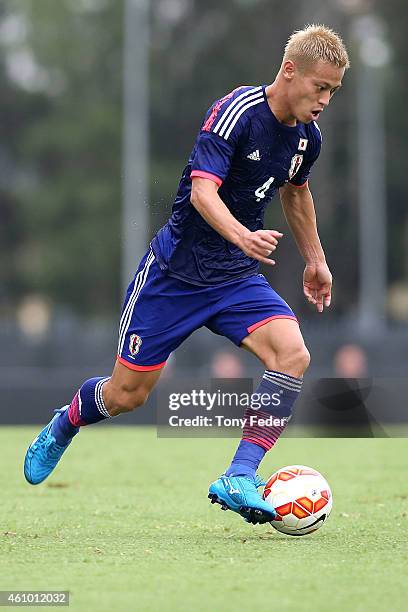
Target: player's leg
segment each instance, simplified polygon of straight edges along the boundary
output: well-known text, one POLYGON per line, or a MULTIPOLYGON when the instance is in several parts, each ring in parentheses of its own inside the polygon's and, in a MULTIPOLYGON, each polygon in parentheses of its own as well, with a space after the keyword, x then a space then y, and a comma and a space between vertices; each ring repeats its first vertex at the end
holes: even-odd
POLYGON ((137 301, 139 316, 147 320, 144 330, 148 334, 150 324, 156 323, 155 331, 161 332, 153 313, 161 307, 155 302, 156 286, 160 277, 160 270, 150 249, 140 263, 135 276, 128 289, 122 311, 119 328, 118 361, 111 377, 97 377, 86 380, 76 393, 70 404, 55 411, 55 415, 28 448, 24 464, 24 473, 28 482, 35 484, 42 482, 53 470, 76 434, 82 426, 93 424, 141 405, 159 377, 168 355, 166 342, 162 342, 161 351, 157 352, 157 343, 149 343, 149 350, 144 352, 145 363, 138 361, 142 340, 134 331, 140 320, 135 314, 135 306, 137 301), (156 356, 161 358, 158 362, 156 356))
POLYGON ((120 320, 117 362, 111 377, 97 377, 85 381, 74 397, 70 405, 56 411, 56 415, 28 448, 23 471, 30 484, 39 484, 50 474, 80 428, 132 410, 143 404, 157 381, 168 357, 194 330, 203 325, 205 317, 206 292, 201 287, 198 294, 193 286, 174 279, 163 273, 155 260, 153 253, 149 251, 142 261, 133 281, 128 289, 120 320))
POLYGON ((96 423, 123 413, 132 411, 144 404, 160 376, 163 367, 150 371, 136 371, 124 365, 117 359, 113 372, 111 377, 95 377, 84 382, 74 397, 70 405, 60 413, 59 417, 54 422, 51 430, 58 444, 63 445, 69 442, 72 437, 78 433, 80 427, 96 423))
POLYGON ((210 485, 209 495, 210 499, 242 514, 250 522, 265 522, 272 519, 271 508, 261 498, 257 491, 260 481, 256 476, 256 470, 266 451, 270 449, 283 430, 301 386, 301 377, 308 364, 309 358, 294 314, 289 307, 260 275, 241 281, 237 293, 232 286, 221 303, 220 311, 209 321, 208 327, 219 334, 225 335, 237 345, 246 348, 259 357, 264 364, 266 371, 259 386, 252 397, 258 399, 257 410, 247 409, 244 415, 246 422, 243 439, 240 443, 231 465, 221 477, 210 485), (261 397, 262 405, 258 404, 261 397))
MULTIPOLYGON (((215 493, 225 490, 225 480, 234 488, 239 488, 236 483, 247 483, 253 481, 257 485, 261 480, 255 476, 257 469, 264 456, 274 445, 284 430, 291 415, 293 407, 301 389, 303 375, 309 364, 309 354, 304 344, 297 322, 287 318, 275 319, 256 329, 242 341, 242 346, 249 350, 261 360, 266 370, 259 385, 252 396, 256 408, 247 408, 244 413, 245 424, 242 439, 231 463, 224 476, 212 485, 215 493)), ((267 509, 259 504, 252 495, 249 513, 250 522, 263 522, 268 519, 267 509)), ((241 513, 245 516, 245 507, 241 513)))
POLYGON ((262 325, 256 325, 249 335, 243 339, 241 346, 251 352, 259 358, 267 370, 283 370, 292 377, 297 378, 302 378, 310 362, 310 355, 308 350, 305 345, 298 322, 295 319, 278 316, 262 325))
POLYGON ((140 372, 131 370, 117 361, 111 377, 98 377, 86 380, 75 395, 71 404, 55 411, 55 415, 48 425, 43 429, 27 450, 24 466, 24 473, 27 481, 31 484, 38 484, 47 478, 56 466, 65 451, 81 428, 135 409, 143 404, 159 378, 163 368, 154 371, 140 372))
POLYGON ((291 416, 294 405, 301 391, 303 376, 309 364, 310 358, 309 353, 305 345, 297 322, 287 318, 276 318, 262 326, 258 327, 242 341, 242 346, 258 357, 263 364, 265 371, 261 380, 253 395, 253 406, 246 409, 244 414, 245 422, 242 439, 226 474, 245 474, 254 476, 258 467, 266 452, 272 448, 284 430, 291 416))
POLYGON ((123 413, 132 411, 145 403, 152 390, 156 384, 163 370, 164 365, 162 368, 150 371, 136 371, 129 368, 117 360, 111 377, 105 384, 103 388, 103 398, 104 404, 110 416, 113 417, 123 413))

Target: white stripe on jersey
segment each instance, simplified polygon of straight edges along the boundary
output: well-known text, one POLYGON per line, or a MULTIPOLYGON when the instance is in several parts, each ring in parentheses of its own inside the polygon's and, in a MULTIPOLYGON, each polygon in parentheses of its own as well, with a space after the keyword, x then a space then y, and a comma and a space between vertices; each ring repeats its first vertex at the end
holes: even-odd
POLYGON ((219 132, 219 136, 223 136, 229 125, 241 108, 248 103, 256 99, 263 101, 263 92, 262 91, 254 93, 254 94, 243 99, 233 110, 226 119, 223 124, 219 132))
POLYGON ((227 132, 225 133, 224 138, 226 140, 228 139, 235 125, 242 114, 249 108, 264 101, 263 95, 260 99, 257 99, 245 105, 236 115, 227 132))
POLYGON ((242 99, 254 93, 262 90, 262 86, 257 86, 259 87, 252 88, 239 95, 226 109, 217 123, 213 131, 217 133, 221 126, 223 122, 229 114, 242 99))
POLYGON ((314 126, 316 127, 319 132, 321 137, 322 137, 321 131, 319 126, 316 121, 313 121, 314 126))

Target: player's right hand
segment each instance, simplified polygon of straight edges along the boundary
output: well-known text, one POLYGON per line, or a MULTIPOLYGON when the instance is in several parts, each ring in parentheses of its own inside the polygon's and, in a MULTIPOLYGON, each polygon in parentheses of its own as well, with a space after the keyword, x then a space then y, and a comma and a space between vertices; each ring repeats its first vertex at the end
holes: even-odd
POLYGON ((239 246, 244 253, 250 257, 268 265, 275 265, 275 260, 268 258, 274 250, 275 251, 278 244, 278 240, 284 235, 280 232, 275 230, 258 230, 254 232, 248 231, 242 237, 239 246))

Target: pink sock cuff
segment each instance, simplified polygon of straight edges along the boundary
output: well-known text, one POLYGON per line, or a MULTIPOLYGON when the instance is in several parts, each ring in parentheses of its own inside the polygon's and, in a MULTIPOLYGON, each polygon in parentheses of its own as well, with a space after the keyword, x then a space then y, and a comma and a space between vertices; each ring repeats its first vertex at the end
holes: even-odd
POLYGON ((81 419, 80 410, 80 405, 79 392, 77 392, 74 397, 68 410, 68 418, 71 423, 74 427, 78 427, 87 425, 87 423, 81 419))

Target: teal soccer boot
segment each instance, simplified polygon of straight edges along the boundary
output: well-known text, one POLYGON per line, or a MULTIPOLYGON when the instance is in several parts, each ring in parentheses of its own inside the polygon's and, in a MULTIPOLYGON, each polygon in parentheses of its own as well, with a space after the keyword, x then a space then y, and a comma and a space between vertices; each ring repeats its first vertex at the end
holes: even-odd
POLYGON ((55 420, 59 418, 61 414, 67 410, 69 406, 66 406, 55 411, 55 415, 45 428, 40 433, 30 445, 26 453, 24 464, 24 474, 26 479, 30 484, 35 485, 40 483, 46 479, 56 466, 62 455, 71 442, 71 440, 64 446, 58 445, 54 437, 51 432, 52 425, 55 420))
POLYGON ((272 507, 266 502, 262 498, 256 489, 266 484, 258 475, 254 479, 247 476, 230 476, 222 475, 219 479, 210 484, 208 496, 212 503, 220 503, 223 510, 229 509, 239 514, 248 522, 254 524, 271 522, 276 515, 272 507))

